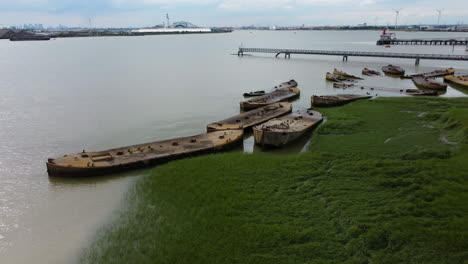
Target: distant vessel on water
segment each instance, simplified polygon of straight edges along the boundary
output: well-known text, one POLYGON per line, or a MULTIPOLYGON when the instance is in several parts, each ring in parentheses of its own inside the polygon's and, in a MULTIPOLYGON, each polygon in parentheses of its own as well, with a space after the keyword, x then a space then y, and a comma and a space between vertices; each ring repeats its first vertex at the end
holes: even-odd
POLYGON ((41 35, 23 34, 25 35, 20 35, 11 37, 10 40, 11 41, 46 41, 51 39, 51 37, 46 35, 41 35))

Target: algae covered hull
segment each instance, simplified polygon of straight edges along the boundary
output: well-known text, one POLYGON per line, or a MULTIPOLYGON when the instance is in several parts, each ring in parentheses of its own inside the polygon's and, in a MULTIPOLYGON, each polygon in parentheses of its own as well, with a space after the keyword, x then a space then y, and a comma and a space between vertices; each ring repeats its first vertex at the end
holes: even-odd
POLYGON ((225 130, 238 129, 244 129, 260 124, 269 120, 273 118, 281 116, 291 112, 292 110, 292 104, 285 102, 276 103, 237 115, 224 120, 223 120, 207 125, 207 131, 225 130))
POLYGON ((453 75, 455 73, 455 69, 451 68, 447 68, 445 69, 441 69, 430 72, 413 74, 409 75, 402 76, 402 78, 408 79, 416 77, 426 77, 430 78, 441 77, 449 75, 453 75))
POLYGON ((233 146, 237 143, 241 142, 243 134, 243 130, 231 130, 227 131, 220 131, 188 137, 177 138, 173 139, 118 148, 96 152, 84 152, 65 156, 53 159, 49 159, 46 164, 49 175, 72 176, 86 176, 103 174, 113 172, 120 172, 129 169, 158 165, 173 160, 205 153, 220 151, 233 146))
POLYGON ((297 139, 312 129, 321 122, 323 118, 321 113, 311 109, 299 111, 277 118, 271 120, 263 124, 257 126, 253 128, 255 143, 264 146, 270 146, 279 147, 287 144, 297 139))
POLYGON ((371 97, 373 96, 356 95, 352 94, 341 94, 343 95, 329 96, 312 96, 311 98, 311 102, 312 106, 323 107, 340 106, 356 100, 373 98, 371 97))
POLYGON ((412 79, 416 86, 425 89, 435 90, 439 91, 446 90, 448 85, 444 83, 434 80, 436 79, 419 76, 412 78, 412 79))
POLYGON ((444 80, 451 83, 454 83, 461 86, 468 87, 468 75, 464 76, 449 75, 444 77, 444 80))

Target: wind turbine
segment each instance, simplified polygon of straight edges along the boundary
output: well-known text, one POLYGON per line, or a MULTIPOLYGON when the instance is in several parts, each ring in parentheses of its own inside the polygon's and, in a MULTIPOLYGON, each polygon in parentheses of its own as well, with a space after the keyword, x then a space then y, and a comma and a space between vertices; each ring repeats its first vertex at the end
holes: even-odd
POLYGON ((440 25, 440 21, 442 13, 444 10, 445 9, 439 9, 441 10, 437 9, 436 10, 438 13, 438 20, 437 24, 440 25))
POLYGON ((397 28, 398 20, 400 12, 402 9, 401 7, 400 9, 396 9, 392 10, 396 13, 395 24, 395 29, 397 28))

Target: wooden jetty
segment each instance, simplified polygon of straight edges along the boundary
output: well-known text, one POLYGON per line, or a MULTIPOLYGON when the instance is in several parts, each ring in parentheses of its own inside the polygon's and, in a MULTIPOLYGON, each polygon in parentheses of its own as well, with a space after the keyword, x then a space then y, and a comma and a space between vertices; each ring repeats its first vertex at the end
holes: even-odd
POLYGON ((463 46, 468 45, 468 39, 466 38, 453 38, 449 39, 445 38, 439 38, 423 39, 425 38, 417 39, 401 39, 393 38, 391 39, 388 38, 384 39, 379 39, 376 44, 379 45, 436 45, 443 46, 441 45, 452 46, 458 46, 462 45, 463 46))
POLYGON ((48 160, 46 164, 49 175, 66 176, 89 176, 115 172, 119 172, 132 169, 157 165, 173 160, 196 155, 224 150, 243 140, 243 130, 218 131, 211 133, 173 139, 118 148, 103 151, 93 152, 84 152, 65 156, 48 160))
POLYGON ((251 127, 262 123, 274 118, 290 113, 292 110, 292 104, 285 102, 276 103, 237 115, 224 120, 213 123, 207 125, 207 130, 208 132, 220 130, 231 130, 246 129, 251 127))
POLYGON ((290 58, 292 54, 315 55, 342 56, 343 61, 347 61, 349 57, 353 56, 358 57, 373 57, 392 58, 415 59, 415 64, 419 65, 421 59, 434 60, 445 60, 464 61, 468 61, 468 55, 459 55, 437 54, 428 54, 406 53, 378 52, 350 51, 315 50, 295 49, 260 48, 250 48, 240 47, 238 51, 238 56, 242 56, 246 53, 269 53, 276 54, 276 58, 281 54, 285 54, 285 58, 290 58))
POLYGON ((307 110, 297 111, 288 115, 273 119, 263 124, 254 127, 253 130, 255 143, 264 146, 270 146, 279 147, 287 144, 297 139, 312 129, 321 122, 323 118, 321 113, 310 109, 307 110))

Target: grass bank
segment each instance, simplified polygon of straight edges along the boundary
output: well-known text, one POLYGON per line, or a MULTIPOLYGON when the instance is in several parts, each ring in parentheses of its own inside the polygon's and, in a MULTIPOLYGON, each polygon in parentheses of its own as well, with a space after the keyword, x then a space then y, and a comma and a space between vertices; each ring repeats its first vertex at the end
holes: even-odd
POLYGON ((334 263, 464 263, 468 258, 468 99, 414 98, 382 98, 377 100, 356 102, 340 108, 320 109, 329 119, 314 132, 309 152, 297 155, 283 156, 260 154, 225 153, 174 162, 153 169, 151 174, 141 179, 130 192, 128 205, 114 222, 103 228, 100 236, 84 253, 81 259, 83 263, 334 263))

